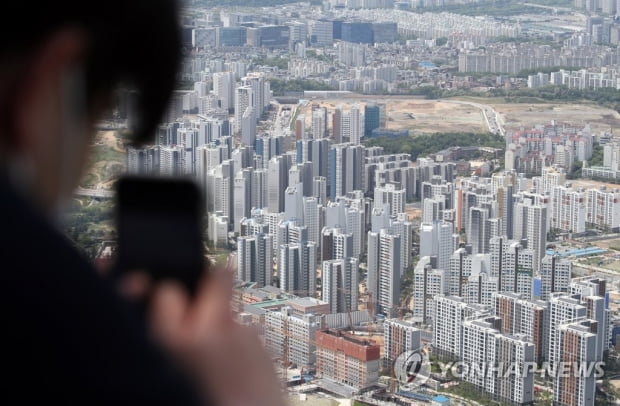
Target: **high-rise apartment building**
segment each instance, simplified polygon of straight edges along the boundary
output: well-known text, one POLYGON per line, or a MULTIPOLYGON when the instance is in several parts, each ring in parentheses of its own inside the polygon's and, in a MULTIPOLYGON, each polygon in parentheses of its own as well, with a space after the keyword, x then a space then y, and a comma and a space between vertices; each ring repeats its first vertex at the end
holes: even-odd
POLYGON ((335 200, 338 196, 344 196, 348 193, 357 190, 361 190, 363 186, 363 179, 364 147, 359 145, 343 144, 332 145, 329 151, 329 159, 328 166, 329 170, 328 185, 331 200, 335 200))
POLYGON ((284 212, 284 193, 288 185, 288 171, 290 167, 290 163, 285 156, 280 155, 274 157, 269 160, 267 168, 267 199, 269 211, 274 212, 284 212))
POLYGON ((286 306, 281 309, 276 311, 266 311, 265 316, 265 347, 273 357, 277 357, 281 362, 288 361, 289 364, 294 364, 299 367, 314 367, 316 360, 315 334, 321 327, 321 319, 320 315, 310 314, 296 314, 291 307, 286 306))
POLYGON ((514 217, 514 240, 528 239, 527 247, 534 251, 534 261, 533 263, 534 271, 538 271, 542 260, 545 254, 547 238, 547 218, 548 214, 546 205, 533 203, 529 198, 515 204, 514 217))
POLYGON ((436 319, 437 315, 434 308, 434 298, 439 295, 443 295, 447 293, 448 284, 447 271, 436 268, 436 258, 432 257, 421 257, 414 270, 414 279, 413 283, 414 293, 413 319, 417 322, 431 325, 436 319))
POLYGON ((361 139, 364 135, 364 131, 365 121, 363 113, 361 112, 361 108, 359 104, 355 104, 351 107, 350 114, 350 143, 354 145, 358 145, 361 143, 361 139))
POLYGON ((548 255, 543 258, 539 274, 540 275, 541 283, 540 300, 548 300, 550 294, 558 292, 565 293, 569 292, 569 287, 572 271, 572 262, 567 258, 562 257, 558 255, 548 255))
POLYGON ((317 107, 312 110, 312 139, 316 140, 325 138, 327 135, 327 112, 326 108, 322 107, 317 107))
POLYGON ((384 341, 383 364, 384 368, 391 368, 398 357, 402 354, 408 351, 415 351, 421 349, 421 331, 411 323, 407 321, 395 319, 388 319, 383 322, 384 336, 384 341))
POLYGON ((573 233, 581 233, 585 232, 586 220, 586 192, 582 189, 573 192, 570 182, 568 184, 553 187, 551 191, 551 228, 564 232, 573 233))
POLYGON ((515 335, 503 334, 499 331, 500 319, 492 316, 475 320, 468 320, 463 323, 463 344, 462 361, 471 366, 464 375, 463 379, 489 394, 495 399, 503 403, 523 405, 533 404, 534 398, 534 371, 529 367, 535 360, 535 347, 524 335, 515 335), (520 372, 511 374, 503 370, 510 365, 514 365, 515 370, 520 372), (488 368, 489 365, 500 366, 497 368, 488 368))
POLYGON ((233 72, 219 72, 213 74, 213 89, 215 94, 220 102, 221 108, 229 111, 234 108, 235 102, 234 94, 235 77, 233 72))
POLYGON ((596 226, 614 229, 620 227, 620 192, 616 189, 607 190, 604 186, 599 189, 589 189, 586 193, 586 223, 596 226))
POLYGON ((383 186, 376 186, 374 192, 374 208, 383 208, 385 204, 388 206, 390 215, 394 216, 405 212, 405 205, 406 201, 405 190, 392 183, 388 183, 383 186))
POLYGON ((450 270, 450 261, 453 254, 458 247, 459 237, 455 232, 453 223, 442 221, 436 221, 432 223, 422 223, 419 230, 420 242, 420 246, 419 253, 420 257, 429 256, 433 256, 437 257, 437 269, 450 270))
POLYGON ((380 108, 377 104, 371 103, 367 103, 364 108, 364 121, 365 119, 364 127, 364 135, 369 138, 372 134, 372 131, 379 128, 381 123, 380 117, 381 115, 380 108))
POLYGON ((333 260, 323 261, 322 278, 322 299, 330 304, 331 313, 343 313, 358 310, 358 277, 359 267, 357 258, 343 258, 333 260))
POLYGON ((557 326, 556 336, 558 351, 558 362, 567 367, 567 372, 557 374, 553 380, 553 396, 554 404, 569 406, 595 406, 596 379, 597 379, 595 366, 597 347, 597 321, 584 319, 576 321, 572 320, 557 326))
POLYGON ((388 230, 384 229, 377 233, 373 232, 368 232, 368 280, 367 284, 369 293, 372 295, 372 299, 377 305, 377 312, 389 315, 395 314, 397 309, 400 295, 401 265, 401 236, 392 234, 388 230))
POLYGON ((549 341, 548 346, 548 351, 547 360, 553 364, 560 362, 562 358, 562 351, 558 327, 568 322, 587 317, 587 308, 582 303, 579 295, 569 296, 562 293, 552 293, 549 298, 549 325, 548 323, 549 332, 547 336, 549 341))
POLYGON ((241 133, 243 120, 243 116, 248 108, 255 108, 257 105, 255 98, 256 96, 253 92, 253 86, 241 86, 236 88, 235 93, 234 105, 235 117, 235 122, 234 131, 236 134, 241 133))
POLYGON ((272 282, 273 268, 273 237, 269 234, 257 234, 252 236, 240 237, 237 242, 238 246, 237 255, 237 267, 238 279, 242 281, 253 282, 257 282, 259 286, 270 286, 272 282))
POLYGON ((303 242, 281 245, 279 248, 279 259, 278 263, 279 269, 280 286, 281 290, 303 296, 309 296, 314 297, 316 293, 316 245, 314 242, 303 242))
POLYGON ((353 255, 353 235, 350 233, 344 233, 341 228, 332 228, 324 227, 321 233, 321 259, 324 261, 333 260, 337 260, 354 256, 353 255))
POLYGON ((463 351, 463 323, 468 319, 481 317, 486 314, 490 316, 491 308, 487 306, 473 305, 466 303, 464 299, 456 296, 449 296, 439 295, 434 298, 435 319, 433 325, 433 351, 440 359, 451 360, 456 360, 460 358, 463 351))
POLYGON ((521 242, 507 239, 502 237, 496 237, 490 240, 491 268, 491 275, 497 277, 499 281, 499 292, 507 292, 520 293, 530 300, 532 296, 534 269, 535 252, 529 248, 529 240, 528 247, 524 246, 525 241, 521 242))
POLYGON ((247 107, 241 117, 241 134, 240 138, 243 145, 250 146, 254 147, 256 139, 256 110, 251 107, 247 107))
POLYGON ((495 293, 493 305, 495 314, 501 321, 500 331, 505 334, 517 335, 522 334, 535 346, 535 362, 541 362, 545 359, 547 354, 548 332, 548 304, 544 301, 523 299, 522 295, 513 293, 495 293))

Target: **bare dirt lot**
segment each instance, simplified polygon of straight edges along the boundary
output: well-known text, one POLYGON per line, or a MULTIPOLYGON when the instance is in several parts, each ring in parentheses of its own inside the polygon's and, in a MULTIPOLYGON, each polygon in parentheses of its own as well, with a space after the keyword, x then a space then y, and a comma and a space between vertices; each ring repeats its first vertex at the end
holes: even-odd
POLYGON ((589 189, 598 189, 604 186, 609 190, 616 189, 620 189, 620 184, 616 184, 587 179, 578 179, 569 181, 572 183, 574 189, 580 188, 589 189))
POLYGON ((115 131, 101 131, 96 136, 91 148, 90 164, 87 171, 79 185, 86 188, 101 189, 109 189, 120 174, 124 172, 126 164, 126 152, 119 140, 118 135, 115 131))
POLYGON ((459 131, 472 132, 485 132, 487 128, 481 110, 471 105, 456 104, 439 101, 415 100, 408 101, 397 101, 388 103, 387 108, 387 112, 388 120, 387 127, 395 129, 407 128, 417 132, 429 133, 438 132, 455 132, 459 131))
POLYGON ((487 105, 495 109, 503 118, 505 127, 508 131, 531 127, 537 124, 547 124, 554 120, 559 123, 564 123, 579 127, 589 123, 592 129, 597 132, 620 128, 620 114, 611 109, 588 103, 506 103, 503 98, 462 97, 457 99, 487 105))
POLYGON ((300 109, 300 113, 305 115, 306 128, 311 128, 311 111, 313 105, 327 108, 330 113, 340 104, 346 111, 356 102, 363 108, 366 103, 373 102, 386 105, 387 125, 388 129, 408 129, 412 134, 421 133, 450 132, 484 132, 488 131, 480 106, 487 106, 498 112, 502 123, 507 131, 513 131, 522 128, 530 128, 538 124, 547 124, 553 121, 579 127, 589 124, 594 132, 615 130, 620 129, 620 115, 613 110, 588 103, 546 103, 542 102, 524 103, 506 103, 505 98, 465 97, 442 100, 427 100, 413 97, 399 96, 368 96, 351 94, 341 98, 317 99, 309 101, 300 109), (458 104, 453 102, 468 102, 473 104, 458 104))
POLYGON ((515 130, 521 127, 529 127, 536 123, 548 123, 552 120, 561 123, 565 123, 580 127, 589 123, 591 127, 594 131, 608 131, 613 128, 620 128, 620 115, 613 110, 592 105, 573 104, 499 104, 493 106, 498 112, 504 116, 507 130, 515 130))
MULTIPOLYGON (((473 132, 483 132, 487 130, 481 110, 473 106, 449 103, 441 101, 397 98, 389 99, 379 99, 371 99, 379 104, 384 104, 386 108, 387 129, 406 129, 414 133, 456 132, 460 131, 473 132)), ((355 102, 359 103, 362 109, 371 100, 365 98, 358 101, 353 99, 341 100, 325 100, 308 102, 301 109, 300 113, 305 115, 306 128, 311 128, 311 111, 313 106, 326 107, 331 114, 338 105, 342 105, 344 110, 348 110, 355 102)))

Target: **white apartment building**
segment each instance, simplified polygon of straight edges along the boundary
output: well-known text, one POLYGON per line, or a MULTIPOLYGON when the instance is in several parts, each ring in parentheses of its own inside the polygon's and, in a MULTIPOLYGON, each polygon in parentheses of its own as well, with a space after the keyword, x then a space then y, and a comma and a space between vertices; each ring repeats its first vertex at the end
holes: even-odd
POLYGON ((383 353, 384 367, 388 368, 392 366, 398 356, 410 350, 417 350, 421 348, 421 331, 408 321, 395 319, 388 319, 383 322, 384 334, 384 351, 383 353))
POLYGON ((377 312, 389 315, 396 313, 397 307, 399 302, 401 274, 401 236, 392 234, 387 229, 383 229, 377 233, 371 231, 368 234, 368 280, 367 284, 369 293, 372 295, 372 299, 377 305, 377 312))
POLYGON ((238 248, 237 253, 237 278, 242 281, 251 282, 257 282, 259 287, 271 285, 273 273, 273 237, 269 234, 258 234, 252 236, 242 237, 238 238, 237 243, 238 248))
POLYGON ((620 192, 616 189, 607 190, 604 186, 599 189, 589 189, 586 193, 586 223, 601 227, 606 227, 612 229, 620 227, 620 192))
MULTIPOLYGON (((596 356, 597 338, 595 321, 584 319, 561 324, 557 328, 558 361, 574 367, 587 367, 597 361, 596 356)), ((594 373, 575 374, 571 373, 556 376, 553 381, 553 396, 554 404, 559 404, 567 406, 595 406, 596 377, 594 373)))
POLYGON ((499 281, 499 292, 510 292, 524 294, 527 299, 532 298, 535 253, 532 249, 524 248, 520 242, 513 240, 509 240, 503 237, 493 237, 490 242, 491 268, 491 275, 497 277, 499 281))
POLYGON ((439 295, 434 298, 435 319, 433 325, 433 352, 438 354, 439 358, 454 360, 460 358, 463 350, 463 332, 462 327, 465 320, 480 317, 484 314, 490 314, 490 307, 467 304, 463 298, 455 296, 449 296, 439 295))
POLYGON ((350 143, 354 145, 359 145, 361 142, 361 138, 364 136, 365 122, 364 114, 361 111, 360 104, 355 104, 351 107, 350 114, 350 143))
POLYGON ((358 310, 358 273, 359 269, 358 258, 346 258, 336 259, 323 262, 322 273, 322 300, 328 302, 332 313, 343 313, 358 310))
POLYGON ((549 340, 547 360, 552 363, 556 363, 561 361, 561 346, 558 327, 567 322, 575 320, 579 318, 587 318, 587 309, 582 303, 579 295, 568 296, 562 293, 552 293, 549 298, 549 329, 548 338, 549 340))
POLYGON ((234 133, 241 133, 242 129, 242 122, 243 116, 248 108, 249 107, 257 107, 254 99, 255 95, 254 95, 252 86, 241 86, 236 88, 235 93, 234 108, 235 112, 234 133))
POLYGON ((374 192, 374 208, 383 208, 385 204, 389 206, 390 215, 394 216, 405 212, 405 204, 406 202, 405 189, 399 187, 393 183, 388 183, 383 186, 376 186, 374 192))
POLYGON ((554 186, 551 191, 551 228, 559 230, 563 232, 576 233, 581 233, 585 232, 586 218, 586 192, 582 189, 574 191, 571 184, 568 183, 562 186, 554 186))
POLYGON ((569 292, 569 286, 571 278, 572 268, 572 263, 569 259, 554 255, 555 256, 548 255, 543 258, 539 274, 541 281, 541 285, 540 300, 548 300, 551 293, 561 292, 565 293, 569 292))
POLYGON ((490 276, 490 272, 480 270, 482 269, 478 264, 478 260, 484 263, 486 269, 486 264, 490 263, 490 258, 488 254, 479 254, 473 257, 474 265, 471 275, 467 278, 465 287, 463 289, 465 301, 470 304, 477 304, 491 306, 493 299, 493 294, 498 291, 499 282, 498 277, 490 276))
POLYGON ((272 356, 278 357, 282 363, 284 361, 285 351, 288 356, 288 362, 294 364, 299 367, 308 367, 314 365, 316 358, 315 352, 316 348, 314 342, 315 332, 321 328, 321 321, 320 316, 311 314, 296 315, 290 307, 285 307, 278 311, 269 311, 265 313, 265 346, 272 356))
POLYGON ((313 242, 302 241, 298 243, 280 245, 279 252, 278 270, 280 279, 280 287, 282 291, 300 295, 314 297, 316 293, 316 244, 313 242))
POLYGON ((513 404, 532 404, 534 399, 534 371, 527 368, 528 364, 535 361, 535 349, 533 344, 522 335, 514 335, 502 334, 498 329, 499 319, 495 317, 489 317, 476 320, 468 320, 463 323, 463 344, 462 361, 470 365, 477 365, 482 367, 484 372, 480 373, 480 368, 470 367, 463 379, 489 394, 496 400, 513 404), (516 364, 519 373, 507 374, 504 369, 516 364), (489 369, 488 364, 501 366, 496 369, 489 369))
POLYGON ((438 221, 431 223, 422 223, 419 230, 420 242, 420 247, 419 254, 421 257, 428 256, 437 256, 437 268, 448 271, 451 267, 451 258, 458 246, 459 240, 459 236, 454 231, 454 227, 453 223, 443 221, 439 222, 438 221))
POLYGON ((414 271, 414 280, 413 284, 414 290, 413 299, 414 297, 413 316, 414 321, 426 324, 432 324, 437 316, 434 307, 434 297, 438 295, 443 295, 447 293, 448 283, 447 272, 441 269, 437 269, 432 266, 437 264, 431 257, 421 257, 414 271))
POLYGON ((217 97, 220 101, 221 108, 227 110, 231 110, 234 106, 235 101, 234 98, 234 94, 235 74, 232 72, 219 72, 213 74, 213 86, 214 92, 217 97))
POLYGON ((493 302, 493 307, 495 315, 502 320, 500 331, 505 334, 509 334, 513 335, 520 334, 524 335, 535 347, 535 359, 537 363, 543 361, 547 354, 548 332, 548 306, 547 302, 536 300, 528 300, 523 298, 522 295, 513 293, 494 293, 493 302))
POLYGON ((534 256, 533 267, 534 271, 538 271, 543 257, 545 253, 547 238, 547 222, 548 210, 546 206, 542 204, 537 204, 528 198, 523 201, 515 204, 514 217, 514 240, 528 239, 528 247, 534 251, 534 256))

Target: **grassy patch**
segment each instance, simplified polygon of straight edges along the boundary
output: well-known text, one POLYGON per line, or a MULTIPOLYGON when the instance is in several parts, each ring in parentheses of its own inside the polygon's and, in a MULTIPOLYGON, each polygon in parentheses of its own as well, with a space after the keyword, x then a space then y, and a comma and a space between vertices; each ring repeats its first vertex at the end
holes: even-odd
POLYGON ((73 205, 66 214, 64 223, 65 227, 65 232, 69 239, 89 257, 94 258, 101 242, 106 239, 115 237, 113 214, 114 207, 112 201, 92 201, 88 199, 75 200, 73 205))
POLYGON ((461 383, 442 390, 443 392, 466 398, 485 406, 493 406, 500 405, 503 403, 492 400, 482 391, 477 388, 473 385, 466 382, 461 383))

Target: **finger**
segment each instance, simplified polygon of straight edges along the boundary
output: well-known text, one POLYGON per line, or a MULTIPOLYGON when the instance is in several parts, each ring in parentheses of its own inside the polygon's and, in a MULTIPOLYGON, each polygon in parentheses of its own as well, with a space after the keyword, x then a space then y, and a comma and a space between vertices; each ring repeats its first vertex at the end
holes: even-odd
POLYGON ((153 292, 151 303, 151 310, 150 315, 152 328, 155 334, 166 343, 174 348, 178 348, 182 343, 178 342, 179 338, 184 336, 182 332, 186 319, 189 303, 189 299, 186 293, 180 285, 171 281, 165 281, 156 286, 153 292))
POLYGON ((208 328, 223 328, 233 322, 231 309, 232 291, 232 278, 228 272, 220 271, 214 271, 201 284, 193 309, 193 317, 201 319, 208 328))
POLYGON ((151 287, 152 281, 151 277, 145 271, 135 271, 123 276, 119 283, 119 290, 122 296, 133 301, 137 301, 143 299, 148 296, 149 291, 151 287))
POLYGON ((240 326, 237 332, 242 338, 242 350, 240 354, 243 358, 240 365, 245 365, 252 373, 253 378, 248 388, 248 392, 253 395, 256 399, 262 399, 261 404, 275 406, 284 404, 283 399, 282 388, 274 367, 268 354, 261 344, 257 333, 253 328, 249 327, 240 326))

